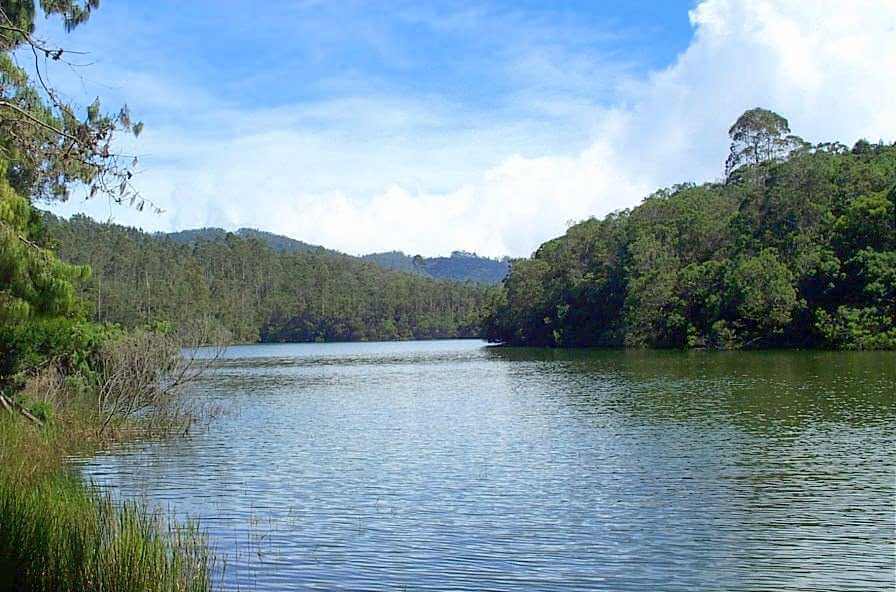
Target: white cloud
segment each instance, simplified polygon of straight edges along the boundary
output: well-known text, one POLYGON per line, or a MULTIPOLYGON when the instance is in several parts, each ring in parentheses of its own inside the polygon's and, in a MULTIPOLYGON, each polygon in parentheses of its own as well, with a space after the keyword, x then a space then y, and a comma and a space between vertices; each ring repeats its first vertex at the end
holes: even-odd
MULTIPOLYGON (((205 225, 252 226, 354 253, 393 249, 433 255, 460 248, 490 255, 527 255, 543 241, 563 232, 567 221, 636 205, 640 198, 661 185, 717 178, 726 155, 728 126, 743 110, 762 105, 789 117, 793 131, 811 141, 896 139, 896 1, 704 0, 690 13, 695 34, 689 47, 669 67, 639 80, 619 77, 613 105, 599 109, 576 93, 535 97, 521 89, 522 102, 499 113, 471 113, 438 97, 357 96, 247 113, 212 100, 195 128, 149 125, 140 150, 153 155, 139 181, 143 193, 170 213, 158 218, 117 210, 117 220, 150 228, 172 229, 205 225)), ((109 212, 103 204, 75 203, 55 208, 63 212, 85 209, 105 219, 109 212)), ((177 98, 161 88, 153 97, 176 105, 177 98)), ((552 69, 537 59, 532 62, 544 73, 552 69)), ((562 72, 564 87, 576 78, 562 72)))

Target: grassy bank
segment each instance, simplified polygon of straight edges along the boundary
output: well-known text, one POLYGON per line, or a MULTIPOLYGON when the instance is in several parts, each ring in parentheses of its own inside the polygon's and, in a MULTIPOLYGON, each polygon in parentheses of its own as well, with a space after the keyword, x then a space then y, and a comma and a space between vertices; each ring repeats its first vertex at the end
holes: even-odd
POLYGON ((175 525, 159 512, 134 502, 114 503, 108 495, 87 484, 64 465, 64 458, 71 453, 88 451, 100 443, 84 427, 52 425, 42 428, 10 413, 1 413, 0 419, 0 585, 3 590, 92 591, 203 591, 211 589, 212 556, 204 538, 194 525, 175 525))
POLYGON ((0 543, 12 581, 7 583, 11 589, 56 591, 65 590, 201 591, 209 589, 208 551, 194 529, 166 528, 160 516, 135 503, 117 506, 70 475, 57 475, 27 489, 8 483, 0 483, 0 518, 5 522, 0 543))

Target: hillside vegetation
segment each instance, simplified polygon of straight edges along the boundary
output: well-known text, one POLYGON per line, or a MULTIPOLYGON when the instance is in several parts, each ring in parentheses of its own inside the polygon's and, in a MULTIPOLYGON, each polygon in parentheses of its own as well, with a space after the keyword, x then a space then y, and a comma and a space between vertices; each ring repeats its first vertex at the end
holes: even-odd
POLYGON ((482 286, 443 281, 387 270, 354 257, 316 248, 270 248, 267 233, 251 231, 220 236, 212 228, 197 232, 196 236, 151 235, 132 228, 99 223, 83 216, 74 216, 69 222, 45 213, 46 232, 57 253, 66 262, 91 266, 91 277, 79 285, 79 297, 90 303, 94 320, 134 327, 165 321, 177 326, 196 319, 212 320, 227 329, 240 342, 269 341, 345 341, 477 337, 488 289, 482 286))
POLYGON ((731 129, 732 147, 724 182, 684 184, 655 192, 635 208, 573 225, 563 236, 543 244, 531 258, 514 262, 502 294, 482 328, 489 341, 523 345, 741 348, 785 346, 867 349, 896 348, 896 146, 859 142, 850 149, 840 144, 809 145, 791 134, 786 120, 768 110, 756 109, 745 113, 731 129))

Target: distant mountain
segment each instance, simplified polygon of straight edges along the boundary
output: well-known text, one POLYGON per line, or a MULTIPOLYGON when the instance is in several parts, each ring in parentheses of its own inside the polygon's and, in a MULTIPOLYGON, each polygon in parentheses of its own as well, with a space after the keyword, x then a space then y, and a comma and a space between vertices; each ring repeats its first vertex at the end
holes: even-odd
POLYGON ((390 251, 388 252, 374 253, 362 256, 362 258, 378 265, 383 268, 411 273, 427 276, 428 272, 420 265, 415 262, 415 258, 400 251, 390 251))
POLYGON ((509 271, 509 258, 495 259, 478 256, 474 253, 455 251, 448 257, 426 258, 418 255, 412 256, 396 251, 370 254, 362 257, 379 265, 384 268, 415 273, 422 275, 440 279, 447 279, 457 281, 472 281, 485 284, 496 284, 502 281, 509 271))
MULTIPOLYGON (((412 273, 426 277, 459 281, 470 281, 483 284, 499 284, 509 271, 509 258, 493 259, 462 251, 454 251, 450 257, 433 257, 411 256, 399 251, 391 251, 364 255, 359 258, 387 269, 412 273)), ((264 243, 277 252, 294 253, 302 253, 343 254, 336 251, 281 235, 250 228, 241 228, 233 233, 240 238, 256 239, 264 243)), ((186 244, 205 241, 211 242, 224 240, 229 233, 224 228, 208 227, 160 234, 179 244, 186 244)))

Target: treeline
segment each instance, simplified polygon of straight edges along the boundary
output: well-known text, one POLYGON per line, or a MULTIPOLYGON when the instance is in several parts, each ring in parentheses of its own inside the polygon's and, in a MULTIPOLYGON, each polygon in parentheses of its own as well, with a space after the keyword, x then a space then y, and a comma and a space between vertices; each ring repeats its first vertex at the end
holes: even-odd
POLYGON ((523 345, 566 346, 704 347, 726 349, 746 347, 812 347, 866 349, 896 349, 896 145, 858 143, 851 149, 839 144, 810 145, 791 135, 786 121, 775 113, 757 108, 744 114, 731 130, 732 144, 725 182, 681 185, 658 191, 633 209, 576 224, 563 236, 543 244, 530 259, 515 261, 496 305, 482 327, 489 341, 523 345))
POLYGON ((67 221, 45 213, 44 219, 49 240, 63 261, 91 267, 91 279, 80 284, 80 297, 89 304, 94 320, 135 327, 162 321, 177 325, 199 319, 217 321, 239 342, 396 340, 465 337, 477 337, 489 289, 480 286, 442 281, 387 270, 356 258, 324 252, 276 252, 260 239, 230 234, 221 239, 185 243, 123 226, 98 223, 80 214, 67 221))

